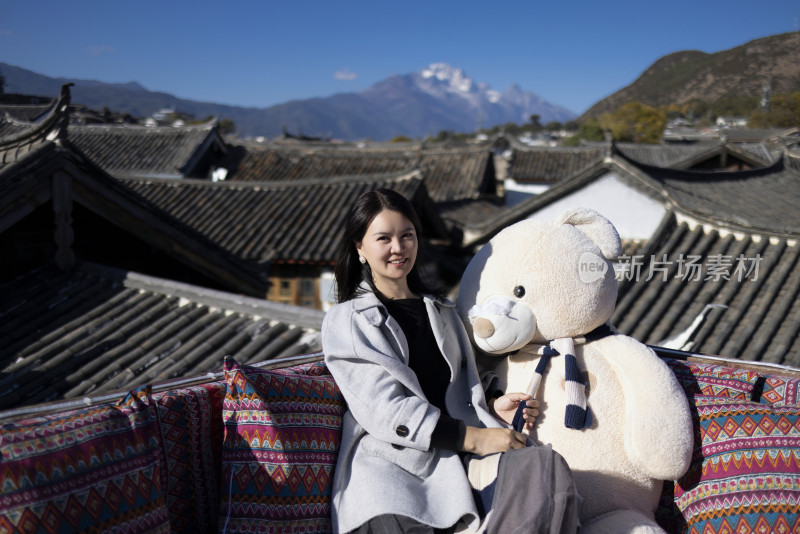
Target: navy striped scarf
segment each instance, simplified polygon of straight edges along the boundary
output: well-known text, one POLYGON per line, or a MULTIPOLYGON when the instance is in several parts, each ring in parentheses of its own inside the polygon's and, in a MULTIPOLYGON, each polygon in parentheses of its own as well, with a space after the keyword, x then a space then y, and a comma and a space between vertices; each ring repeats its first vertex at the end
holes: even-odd
MULTIPOLYGON (((531 397, 535 397, 547 366, 553 356, 561 354, 565 359, 565 389, 567 400, 565 415, 565 427, 576 429, 589 428, 592 424, 592 415, 586 400, 584 379, 577 364, 574 347, 576 339, 570 338, 560 338, 551 341, 541 349, 541 356, 532 378, 527 392, 531 397)), ((577 342, 589 342, 605 337, 614 333, 608 325, 602 325, 585 336, 577 338, 577 342)), ((527 401, 521 401, 511 425, 516 431, 521 431, 524 425, 523 412, 527 401)))

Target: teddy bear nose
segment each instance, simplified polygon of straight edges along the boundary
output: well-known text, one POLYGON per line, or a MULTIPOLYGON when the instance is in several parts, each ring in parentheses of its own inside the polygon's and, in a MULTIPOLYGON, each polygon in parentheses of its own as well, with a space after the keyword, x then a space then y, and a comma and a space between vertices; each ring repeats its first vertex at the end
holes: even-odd
POLYGON ((477 318, 472 325, 474 334, 479 337, 485 339, 492 336, 494 334, 495 330, 494 326, 491 321, 485 318, 477 318))

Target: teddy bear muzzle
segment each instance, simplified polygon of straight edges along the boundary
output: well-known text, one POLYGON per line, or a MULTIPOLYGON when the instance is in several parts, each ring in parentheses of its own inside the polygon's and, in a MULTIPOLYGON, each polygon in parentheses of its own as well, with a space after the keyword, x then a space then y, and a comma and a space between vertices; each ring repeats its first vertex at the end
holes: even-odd
POLYGON ((489 320, 483 317, 479 317, 475 319, 472 325, 474 334, 477 337, 484 339, 491 337, 494 334, 495 330, 493 323, 489 320))
POLYGON ((482 304, 473 306, 470 310, 469 317, 475 344, 484 352, 495 354, 501 354, 517 350, 530 342, 536 332, 536 323, 531 308, 524 302, 502 296, 496 296, 485 300, 482 304))

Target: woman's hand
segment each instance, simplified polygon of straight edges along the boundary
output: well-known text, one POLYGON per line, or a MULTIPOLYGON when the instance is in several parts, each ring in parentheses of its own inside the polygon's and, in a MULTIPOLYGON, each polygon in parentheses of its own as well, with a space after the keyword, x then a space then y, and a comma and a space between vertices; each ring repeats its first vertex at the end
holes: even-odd
POLYGON ((479 455, 485 455, 500 452, 505 452, 512 449, 517 449, 525 447, 526 443, 526 437, 522 434, 511 429, 497 428, 479 428, 467 425, 462 450, 479 455))
POLYGON ((511 424, 515 415, 518 406, 521 401, 526 401, 526 407, 523 411, 523 418, 525 422, 525 428, 530 429, 532 428, 539 413, 539 401, 532 399, 530 395, 519 393, 510 393, 495 399, 491 407, 493 414, 500 420, 509 425, 511 424))

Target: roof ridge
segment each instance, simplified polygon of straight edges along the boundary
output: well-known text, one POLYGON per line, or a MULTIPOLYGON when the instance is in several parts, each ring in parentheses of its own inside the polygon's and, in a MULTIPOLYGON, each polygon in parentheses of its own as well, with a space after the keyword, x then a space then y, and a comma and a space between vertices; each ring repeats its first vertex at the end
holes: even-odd
POLYGON ((103 129, 107 130, 130 131, 138 131, 136 130, 158 132, 185 131, 189 130, 198 131, 210 130, 217 126, 216 119, 212 119, 203 123, 175 126, 149 126, 142 124, 127 124, 129 123, 117 124, 106 123, 100 124, 80 124, 72 125, 70 129, 77 130, 99 130, 103 129))
POLYGON ((406 170, 387 173, 310 178, 306 178, 294 180, 268 181, 226 181, 214 182, 207 180, 186 178, 180 179, 169 178, 122 176, 118 178, 122 181, 159 183, 178 186, 182 185, 187 186, 192 185, 206 188, 272 190, 303 187, 313 185, 339 184, 346 183, 369 183, 377 181, 406 181, 423 178, 422 173, 419 169, 412 167, 406 170))
POLYGON ((188 299, 196 303, 249 315, 261 315, 269 319, 278 319, 297 326, 312 328, 320 328, 324 313, 323 311, 280 303, 227 291, 223 291, 126 270, 116 268, 84 260, 80 260, 76 268, 80 271, 117 281, 125 287, 171 296, 188 299), (273 312, 274 316, 264 316, 263 312, 273 312))

